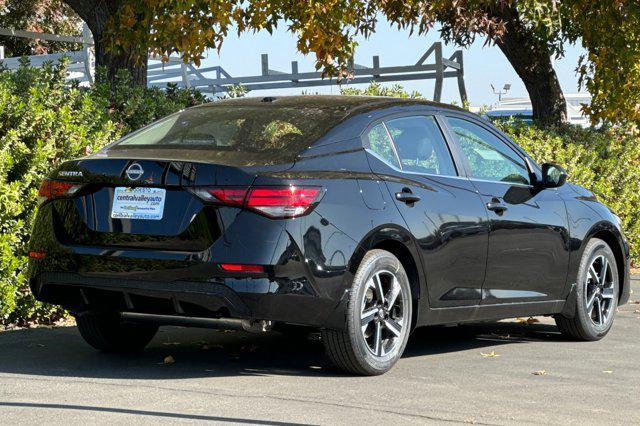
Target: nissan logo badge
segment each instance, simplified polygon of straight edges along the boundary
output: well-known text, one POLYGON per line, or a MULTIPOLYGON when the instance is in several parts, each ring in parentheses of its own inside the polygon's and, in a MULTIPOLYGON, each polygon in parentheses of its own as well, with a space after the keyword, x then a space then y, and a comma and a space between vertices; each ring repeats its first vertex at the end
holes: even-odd
POLYGON ((144 171, 140 164, 136 163, 133 163, 127 168, 126 173, 127 178, 132 181, 135 181, 141 178, 141 177, 144 173, 144 171))

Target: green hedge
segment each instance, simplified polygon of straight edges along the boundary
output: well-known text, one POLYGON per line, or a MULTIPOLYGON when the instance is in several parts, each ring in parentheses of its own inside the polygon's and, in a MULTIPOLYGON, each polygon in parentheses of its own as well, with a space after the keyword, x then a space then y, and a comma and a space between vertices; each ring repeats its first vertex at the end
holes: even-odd
POLYGON ((26 60, 17 71, 0 70, 0 325, 10 323, 51 322, 65 314, 59 309, 35 302, 29 291, 24 274, 27 260, 26 248, 32 221, 37 209, 36 196, 40 181, 54 167, 61 162, 93 152, 124 134, 177 110, 203 102, 204 98, 200 93, 171 87, 165 91, 159 89, 131 88, 126 73, 121 74, 113 87, 105 83, 100 72, 97 78, 98 83, 91 89, 65 84, 66 63, 46 66, 40 69, 30 68, 26 60))

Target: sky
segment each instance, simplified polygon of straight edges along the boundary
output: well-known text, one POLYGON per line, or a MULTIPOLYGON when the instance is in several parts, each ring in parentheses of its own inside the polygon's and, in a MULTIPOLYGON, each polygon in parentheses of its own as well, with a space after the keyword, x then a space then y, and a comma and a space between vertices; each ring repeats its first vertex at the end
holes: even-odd
MULTIPOLYGON (((286 72, 290 72, 292 60, 298 60, 300 72, 314 71, 314 55, 304 56, 296 51, 296 38, 283 27, 271 35, 266 32, 237 36, 232 34, 226 39, 219 54, 214 50, 208 52, 202 66, 220 65, 234 77, 240 76, 259 75, 261 71, 261 54, 265 53, 269 55, 269 68, 286 72)), ((499 49, 495 46, 483 46, 485 39, 478 39, 473 45, 463 51, 465 67, 465 85, 472 106, 491 105, 497 101, 497 95, 493 94, 490 84, 501 89, 507 82, 512 87, 507 97, 528 97, 526 89, 514 70, 499 49)), ((378 25, 377 32, 368 39, 359 39, 359 46, 356 51, 355 63, 371 67, 373 55, 380 55, 380 66, 413 65, 432 43, 439 40, 439 33, 434 30, 423 36, 409 35, 408 31, 398 30, 381 20, 378 25)), ((567 45, 565 57, 556 61, 555 66, 564 93, 578 93, 576 69, 579 57, 585 51, 579 46, 567 45)), ((433 80, 400 82, 408 90, 416 90, 430 99, 433 95, 433 80)), ((460 101, 456 79, 444 79, 442 102, 460 101)), ((262 96, 269 95, 299 94, 303 89, 284 89, 269 91, 254 91, 250 95, 262 96)), ((335 86, 304 89, 311 92, 327 93, 339 93, 339 89, 335 86)), ((453 45, 444 45, 443 55, 448 58, 458 48, 453 45)), ((353 87, 366 87, 359 85, 353 87)))

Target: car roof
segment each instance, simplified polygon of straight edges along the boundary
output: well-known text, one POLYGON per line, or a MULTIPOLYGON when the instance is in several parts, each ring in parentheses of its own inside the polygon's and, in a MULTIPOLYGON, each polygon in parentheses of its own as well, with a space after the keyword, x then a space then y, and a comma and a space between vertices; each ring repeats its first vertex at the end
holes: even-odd
POLYGON ((342 108, 347 116, 362 112, 366 110, 379 109, 396 106, 424 106, 442 109, 447 109, 461 111, 467 111, 455 106, 421 99, 378 96, 342 95, 299 95, 295 96, 278 96, 244 97, 240 98, 226 99, 204 105, 201 107, 230 105, 239 106, 272 107, 295 108, 342 108))

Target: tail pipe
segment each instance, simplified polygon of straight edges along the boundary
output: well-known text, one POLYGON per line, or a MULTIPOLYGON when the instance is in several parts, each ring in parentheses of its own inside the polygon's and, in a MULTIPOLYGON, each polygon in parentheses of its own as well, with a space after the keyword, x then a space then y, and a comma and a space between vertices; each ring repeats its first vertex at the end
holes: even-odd
POLYGON ((241 330, 253 333, 259 333, 269 331, 272 327, 272 322, 264 320, 254 320, 227 318, 214 318, 192 317, 168 315, 161 315, 127 312, 122 312, 121 317, 124 321, 133 322, 142 322, 166 325, 186 326, 217 329, 236 330, 241 330))

